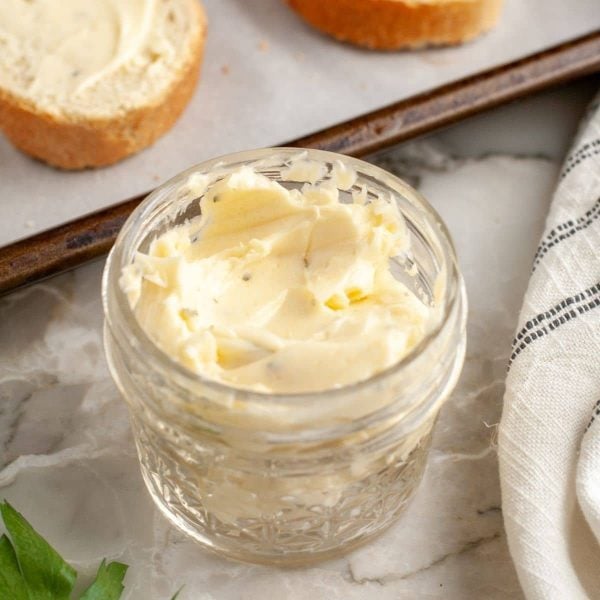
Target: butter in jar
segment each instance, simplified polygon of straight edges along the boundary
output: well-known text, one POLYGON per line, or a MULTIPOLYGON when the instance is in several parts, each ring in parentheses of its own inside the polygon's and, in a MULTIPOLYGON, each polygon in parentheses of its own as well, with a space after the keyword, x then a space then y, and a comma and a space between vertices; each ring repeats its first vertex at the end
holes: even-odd
POLYGON ((400 514, 421 477, 432 427, 439 408, 454 386, 464 358, 466 298, 452 245, 439 217, 417 193, 399 179, 368 163, 325 152, 272 149, 234 155, 197 166, 159 188, 136 210, 123 229, 107 263, 104 280, 106 349, 112 373, 128 404, 144 477, 154 500, 171 521, 203 544, 231 557, 254 562, 296 564, 333 556, 368 539, 389 525, 400 514))

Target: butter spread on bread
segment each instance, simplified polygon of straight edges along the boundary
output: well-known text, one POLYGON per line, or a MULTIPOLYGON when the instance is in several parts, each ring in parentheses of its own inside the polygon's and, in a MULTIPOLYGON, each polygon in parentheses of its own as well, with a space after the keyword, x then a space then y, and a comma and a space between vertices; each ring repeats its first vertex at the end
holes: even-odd
POLYGON ((0 5, 0 126, 17 147, 36 157, 63 168, 77 168, 109 164, 150 144, 173 124, 187 103, 195 87, 202 55, 206 24, 203 10, 197 0, 1 0, 0 5))

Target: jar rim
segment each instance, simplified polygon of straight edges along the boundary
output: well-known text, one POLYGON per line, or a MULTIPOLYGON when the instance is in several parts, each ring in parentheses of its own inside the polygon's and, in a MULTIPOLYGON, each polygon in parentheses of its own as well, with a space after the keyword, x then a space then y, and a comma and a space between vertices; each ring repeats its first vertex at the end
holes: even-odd
POLYGON ((362 160, 333 152, 315 149, 291 147, 272 147, 226 154, 197 164, 181 172, 160 185, 147 196, 131 213, 120 231, 107 259, 102 278, 102 297, 104 313, 109 328, 113 329, 112 309, 125 321, 132 336, 143 350, 144 360, 153 368, 175 374, 184 381, 204 386, 216 393, 234 394, 246 401, 294 402, 300 399, 317 401, 322 398, 356 393, 385 380, 408 367, 431 346, 447 323, 456 303, 465 297, 464 283, 458 269, 456 255, 452 238, 442 218, 421 193, 399 177, 382 168, 362 160), (369 175, 387 185, 394 184, 393 191, 400 195, 398 188, 408 191, 411 197, 402 196, 423 212, 436 233, 446 265, 448 281, 453 285, 445 285, 442 315, 435 327, 425 335, 421 341, 400 360, 367 378, 336 387, 300 392, 271 392, 233 386, 193 371, 171 357, 154 342, 139 323, 125 293, 121 289, 119 283, 122 268, 128 264, 126 251, 136 239, 156 205, 163 201, 165 195, 175 190, 194 173, 208 173, 215 168, 226 168, 273 158, 279 156, 291 158, 296 156, 326 162, 340 161, 360 173, 369 175))

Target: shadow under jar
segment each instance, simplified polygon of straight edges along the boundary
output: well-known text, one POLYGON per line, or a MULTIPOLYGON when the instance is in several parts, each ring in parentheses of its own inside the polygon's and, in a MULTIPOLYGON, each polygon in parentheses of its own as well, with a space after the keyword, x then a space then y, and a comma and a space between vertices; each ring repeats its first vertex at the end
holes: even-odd
POLYGON ((213 185, 244 164, 289 188, 302 184, 283 180, 282 173, 300 150, 276 148, 239 153, 203 163, 164 183, 141 204, 125 224, 110 255, 104 273, 105 347, 111 373, 128 405, 144 481, 158 507, 174 525, 204 545, 233 559, 267 564, 298 565, 335 556, 362 543, 384 530, 401 514, 422 477, 433 426, 440 408, 455 386, 465 355, 466 294, 449 235, 439 216, 417 192, 400 179, 368 163, 328 152, 308 150, 303 158, 322 163, 329 173, 337 160, 358 173, 352 189, 340 191, 340 202, 352 202, 351 192, 366 188, 368 200, 379 196, 397 204, 410 234, 410 253, 390 262, 393 274, 440 315, 435 328, 403 360, 366 380, 327 390, 295 394, 267 393, 240 389, 197 375, 163 353, 143 331, 118 283, 122 268, 132 263, 137 251, 146 252, 154 238, 200 213, 199 199, 186 184, 192 174, 206 174, 213 185))

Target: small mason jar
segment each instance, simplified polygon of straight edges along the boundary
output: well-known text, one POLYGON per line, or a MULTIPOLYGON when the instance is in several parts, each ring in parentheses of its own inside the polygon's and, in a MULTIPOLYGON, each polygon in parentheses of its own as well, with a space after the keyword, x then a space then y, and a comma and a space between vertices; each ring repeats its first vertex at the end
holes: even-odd
POLYGON ((284 181, 283 172, 300 151, 292 148, 274 148, 234 154, 195 166, 156 189, 130 216, 110 253, 104 273, 105 348, 111 373, 128 405, 143 478, 157 506, 174 525, 210 549, 239 560, 269 564, 294 565, 333 557, 362 543, 386 529, 401 514, 422 477, 433 426, 439 410, 455 386, 465 355, 466 294, 449 235, 439 216, 419 193, 395 176, 366 162, 323 151, 306 150, 302 157, 331 169, 338 160, 358 174, 351 190, 340 190, 340 201, 350 201, 353 189, 371 198, 379 196, 398 205, 410 236, 410 251, 390 264, 392 272, 440 315, 435 327, 410 354, 393 366, 367 379, 346 386, 306 393, 267 393, 238 389, 191 372, 161 351, 141 328, 118 281, 123 268, 132 262, 137 251, 146 252, 152 240, 172 227, 200 214, 200 202, 189 182, 194 176, 208 176, 210 186, 244 164, 287 187, 299 187, 301 182, 284 181))

